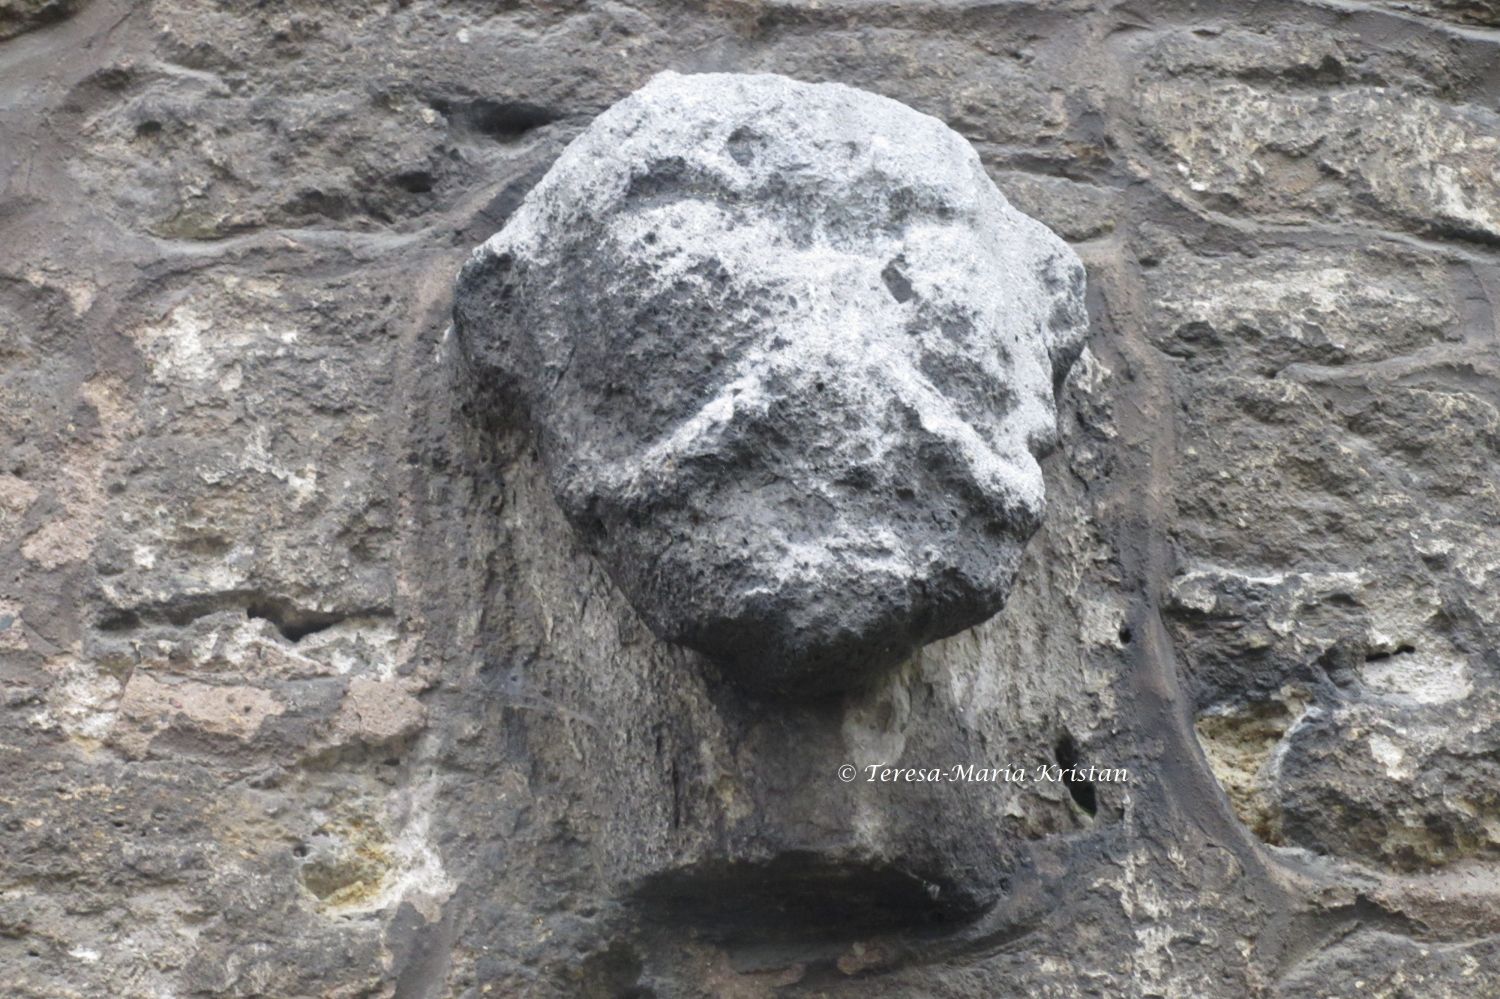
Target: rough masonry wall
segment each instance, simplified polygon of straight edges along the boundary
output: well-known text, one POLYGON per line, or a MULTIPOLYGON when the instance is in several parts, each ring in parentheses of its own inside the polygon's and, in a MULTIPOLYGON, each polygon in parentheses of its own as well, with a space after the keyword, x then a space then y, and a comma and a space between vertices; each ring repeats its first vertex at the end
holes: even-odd
POLYGON ((0 1, 0 979, 17 996, 1420 996, 1500 993, 1500 579, 1496 296, 1500 294, 1500 11, 1492 3, 676 2, 94 3, 0 1), (1061 447, 1045 464, 1049 509, 999 617, 927 648, 867 691, 773 711, 718 689, 688 653, 657 641, 569 532, 524 430, 465 394, 446 332, 457 270, 591 118, 660 71, 767 71, 864 87, 936 116, 968 138, 1007 197, 1070 241, 1089 269, 1092 339, 1058 398, 1061 447), (1129 784, 897 787, 837 781, 838 763, 869 758, 924 765, 1080 762, 1130 769, 1129 784), (822 859, 800 867, 767 856, 801 846, 822 859), (780 904, 793 884, 813 884, 790 915, 780 904))

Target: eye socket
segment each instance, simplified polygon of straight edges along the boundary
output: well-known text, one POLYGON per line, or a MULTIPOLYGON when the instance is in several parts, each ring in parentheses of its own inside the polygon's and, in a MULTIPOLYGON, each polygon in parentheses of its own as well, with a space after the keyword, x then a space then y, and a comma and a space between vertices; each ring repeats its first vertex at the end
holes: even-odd
POLYGON ((890 261, 881 272, 882 279, 890 293, 897 303, 903 304, 914 298, 915 294, 912 284, 904 271, 899 257, 890 261))

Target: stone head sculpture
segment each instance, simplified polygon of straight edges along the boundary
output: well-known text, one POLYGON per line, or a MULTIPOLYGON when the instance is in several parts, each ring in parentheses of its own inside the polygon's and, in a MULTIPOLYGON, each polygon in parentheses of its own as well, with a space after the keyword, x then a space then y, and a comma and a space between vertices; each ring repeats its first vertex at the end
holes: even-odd
POLYGON ((810 85, 771 75, 662 75, 603 114, 569 146, 500 233, 478 249, 459 280, 454 329, 473 375, 530 421, 557 500, 575 530, 657 636, 713 658, 729 678, 754 689, 811 694, 839 690, 999 611, 1044 508, 1044 486, 1037 459, 1055 442, 1054 392, 1085 337, 1084 268, 1062 240, 1006 203, 966 141, 935 119, 888 99, 835 84, 810 85))

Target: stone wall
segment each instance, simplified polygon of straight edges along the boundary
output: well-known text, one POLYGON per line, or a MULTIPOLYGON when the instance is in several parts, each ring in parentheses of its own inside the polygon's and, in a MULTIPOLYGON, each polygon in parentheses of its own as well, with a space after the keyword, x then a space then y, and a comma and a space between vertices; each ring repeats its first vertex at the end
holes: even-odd
POLYGON ((0 979, 14 996, 1166 996, 1479 996, 1500 993, 1500 332, 1500 12, 1491 1, 1188 3, 728 0, 709 2, 0 0, 0 876, 0 979), (526 432, 469 395, 445 334, 457 271, 592 117, 661 70, 769 72, 855 84, 939 117, 971 141, 1006 196, 1069 240, 1089 268, 1092 338, 1059 397, 1061 448, 1045 462, 1049 510, 1000 616, 926 649, 866 691, 776 709, 723 691, 689 654, 653 637, 562 521, 526 432), (1130 770, 1128 783, 894 786, 837 780, 840 761, 997 766, 1076 762, 1130 770), (934 899, 910 891, 906 870, 960 872, 934 899))

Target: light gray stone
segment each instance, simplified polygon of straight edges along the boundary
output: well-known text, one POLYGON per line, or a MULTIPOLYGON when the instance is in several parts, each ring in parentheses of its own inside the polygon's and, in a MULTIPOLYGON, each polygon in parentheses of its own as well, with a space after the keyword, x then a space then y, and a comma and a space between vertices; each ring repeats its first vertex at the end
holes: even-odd
POLYGON ((739 681, 755 687, 818 692, 847 686, 930 642, 986 620, 1002 607, 1025 545, 1040 523, 1045 495, 1037 458, 1056 442, 1054 390, 1082 346, 1084 267, 1060 238, 1008 205, 967 142, 940 122, 888 99, 836 84, 811 85, 772 75, 664 74, 602 115, 567 149, 504 228, 477 251, 460 280, 454 326, 476 380, 528 414, 563 512, 655 633, 710 655, 739 681))

